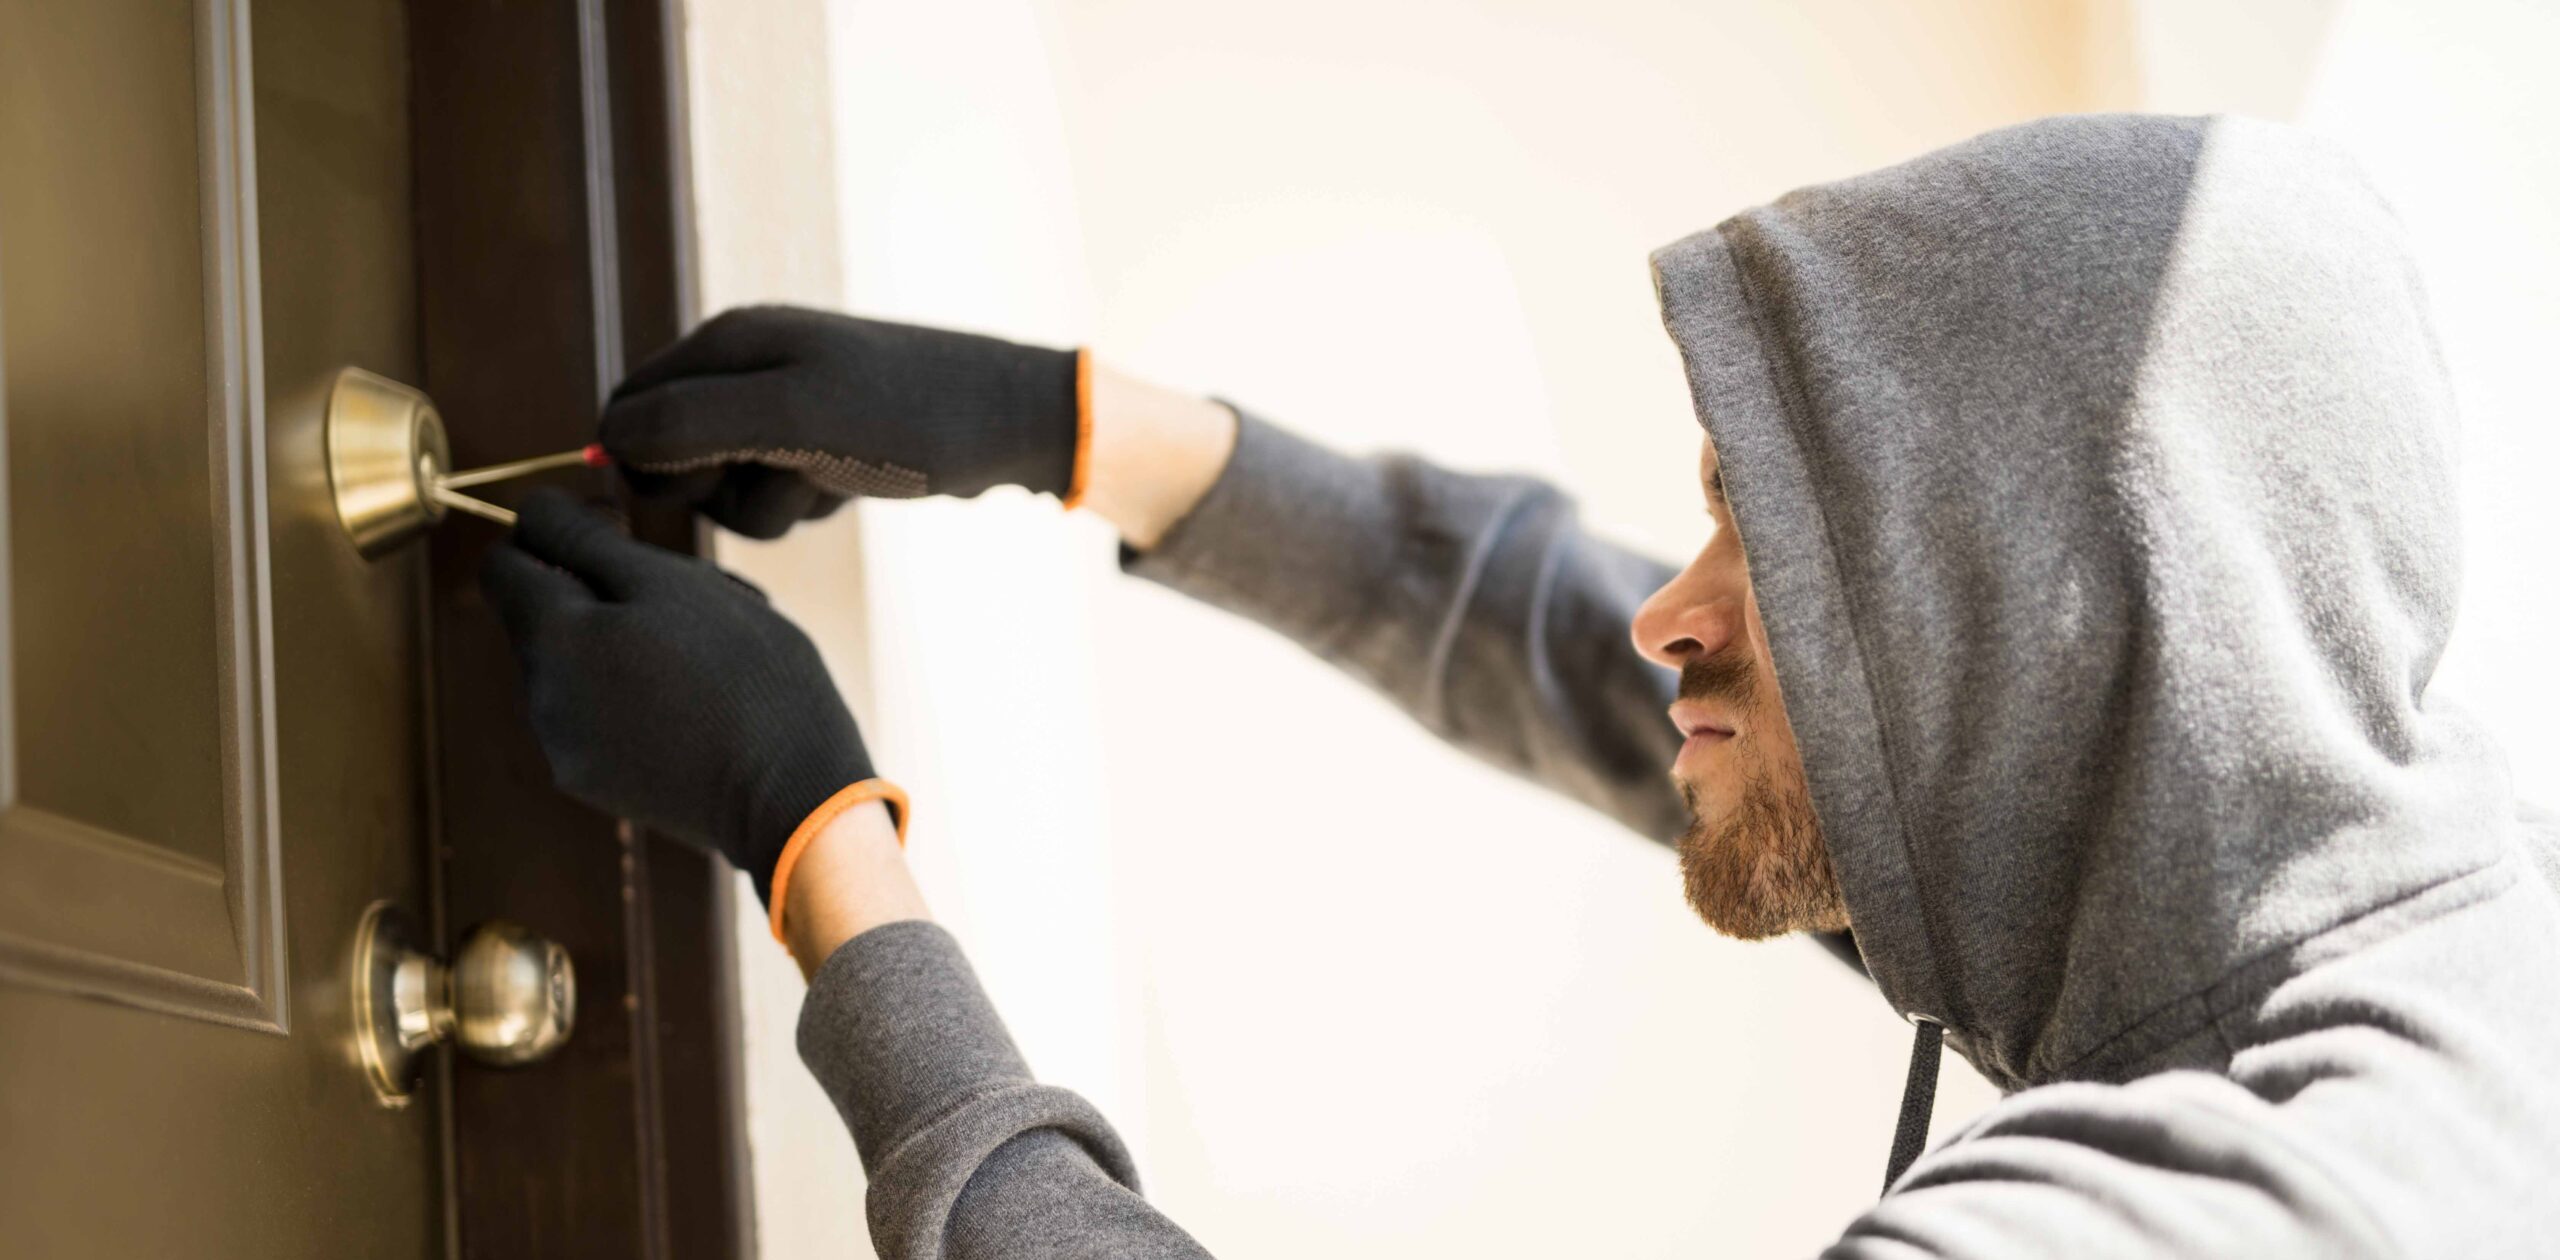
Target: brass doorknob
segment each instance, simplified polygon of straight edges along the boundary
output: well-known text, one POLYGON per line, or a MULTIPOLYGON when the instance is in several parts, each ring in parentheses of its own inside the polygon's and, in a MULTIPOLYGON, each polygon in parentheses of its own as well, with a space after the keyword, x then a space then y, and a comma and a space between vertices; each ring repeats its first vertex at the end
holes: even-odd
POLYGON ((379 1098, 388 1106, 405 1106, 421 1075, 420 1058, 429 1046, 449 1040, 474 1060, 497 1066, 521 1065, 544 1059, 570 1037, 575 1015, 574 972, 566 949, 514 923, 493 920, 469 933, 449 967, 419 947, 414 925, 385 902, 369 908, 357 937, 353 990, 358 1054, 379 1098))

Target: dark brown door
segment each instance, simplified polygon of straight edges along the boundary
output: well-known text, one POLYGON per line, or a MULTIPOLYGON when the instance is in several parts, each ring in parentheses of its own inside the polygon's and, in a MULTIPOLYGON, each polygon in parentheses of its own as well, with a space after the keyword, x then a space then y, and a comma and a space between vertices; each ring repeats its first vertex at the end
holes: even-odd
MULTIPOLYGON (((462 465, 558 449, 587 440, 598 395, 624 362, 672 338, 684 317, 679 74, 665 0, 0 0, 0 1252, 10 1256, 729 1256, 752 1248, 736 1072, 729 877, 716 861, 561 800, 524 728, 510 660, 471 576, 495 528, 465 520, 388 557, 362 560, 339 529, 323 461, 321 410, 333 374, 354 365, 434 394, 462 465), (355 934, 369 904, 407 910, 434 944, 489 918, 513 919, 569 948, 580 992, 577 1031, 551 1060, 505 1071, 435 1055, 410 1105, 382 1106, 357 1060, 348 982, 355 934)), ((636 524, 657 542, 687 545, 689 521, 639 511, 636 524)))
POLYGON ((359 918, 379 898, 428 917, 422 554, 363 561, 340 532, 321 461, 320 418, 327 383, 342 364, 407 378, 417 370, 404 6, 384 0, 294 0, 288 3, 0 0, 0 428, 6 434, 0 772, 0 1246, 13 1256, 435 1256, 445 1247, 440 1101, 386 1108, 351 1061, 345 973, 359 918))

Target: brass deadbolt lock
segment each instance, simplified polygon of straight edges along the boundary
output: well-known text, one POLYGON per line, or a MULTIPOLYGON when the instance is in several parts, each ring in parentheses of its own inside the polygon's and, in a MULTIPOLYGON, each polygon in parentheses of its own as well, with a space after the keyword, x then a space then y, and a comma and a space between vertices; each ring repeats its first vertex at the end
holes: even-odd
POLYGON ((556 469, 609 466, 609 457, 596 445, 460 471, 454 471, 446 430, 435 406, 421 391, 360 369, 342 368, 333 381, 322 425, 332 494, 341 524, 360 553, 370 560, 388 554, 442 520, 449 510, 457 510, 512 527, 517 517, 513 511, 460 492, 464 488, 506 481, 556 469))
POLYGON ((387 903, 377 903, 368 910, 357 934, 352 992, 358 1055, 380 1101, 393 1108, 405 1106, 416 1089, 426 1048, 449 1040, 473 1060, 496 1066, 512 1066, 544 1060, 570 1037, 575 1017, 575 977, 567 949, 512 923, 494 920, 469 933, 449 966, 422 949, 414 924, 387 903))
POLYGON ((370 559, 388 553, 441 520, 447 507, 437 496, 438 480, 450 471, 451 459, 445 428, 435 407, 421 392, 358 368, 341 369, 332 385, 323 426, 332 491, 341 523, 361 554, 370 559))

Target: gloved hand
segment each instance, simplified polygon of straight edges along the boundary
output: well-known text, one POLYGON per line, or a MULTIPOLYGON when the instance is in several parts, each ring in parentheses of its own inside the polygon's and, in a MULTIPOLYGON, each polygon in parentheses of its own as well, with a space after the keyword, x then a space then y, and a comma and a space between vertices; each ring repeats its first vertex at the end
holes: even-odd
POLYGON ((486 556, 483 588, 500 614, 523 669, 532 724, 562 790, 596 807, 715 849, 751 876, 770 905, 776 861, 803 819, 849 786, 875 777, 860 734, 811 641, 751 586, 704 561, 640 543, 557 491, 542 489, 524 499, 515 533, 486 556))
POLYGON ((779 306, 734 309, 711 320, 638 368, 614 392, 602 417, 601 443, 643 494, 678 494, 725 526, 749 537, 776 538, 801 520, 826 515, 852 495, 892 498, 977 494, 1002 483, 1069 497, 1079 455, 1079 355, 970 334, 779 306))

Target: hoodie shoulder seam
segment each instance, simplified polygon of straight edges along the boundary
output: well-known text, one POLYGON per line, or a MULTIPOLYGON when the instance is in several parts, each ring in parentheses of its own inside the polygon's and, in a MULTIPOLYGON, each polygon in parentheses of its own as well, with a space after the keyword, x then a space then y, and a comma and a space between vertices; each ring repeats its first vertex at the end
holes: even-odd
POLYGON ((2058 1067, 2051 1076, 2056 1079, 2079 1079, 2095 1061, 2129 1042, 2139 1046, 2133 1058, 2209 1025, 2228 1053, 2236 1054, 2246 1044, 2226 1026, 2225 1017, 2289 979, 2329 959, 2402 934, 2501 895, 2517 884, 2514 854, 2503 854, 2491 861, 2367 907, 2316 932, 2262 950, 2210 982, 2154 1006, 2058 1067), (2163 1024, 2169 1013, 2188 1003, 2198 1007, 2192 1018, 2163 1024))

